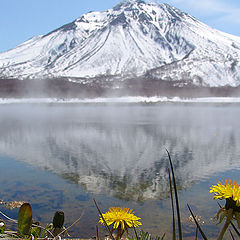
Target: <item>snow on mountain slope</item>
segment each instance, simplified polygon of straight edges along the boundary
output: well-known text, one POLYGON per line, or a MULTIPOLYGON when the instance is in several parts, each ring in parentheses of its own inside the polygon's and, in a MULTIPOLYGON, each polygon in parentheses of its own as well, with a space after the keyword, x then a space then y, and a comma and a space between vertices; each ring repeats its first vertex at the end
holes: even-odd
POLYGON ((0 77, 27 78, 55 78, 59 77, 86 78, 94 77, 103 75, 108 76, 118 75, 122 78, 140 76, 146 74, 156 79, 171 81, 179 81, 178 85, 188 82, 196 85, 211 86, 240 86, 240 38, 213 29, 177 9, 166 4, 146 3, 141 0, 128 0, 122 2, 113 8, 102 12, 90 12, 77 19, 73 22, 65 25, 43 36, 37 36, 6 52, 0 53, 0 77))

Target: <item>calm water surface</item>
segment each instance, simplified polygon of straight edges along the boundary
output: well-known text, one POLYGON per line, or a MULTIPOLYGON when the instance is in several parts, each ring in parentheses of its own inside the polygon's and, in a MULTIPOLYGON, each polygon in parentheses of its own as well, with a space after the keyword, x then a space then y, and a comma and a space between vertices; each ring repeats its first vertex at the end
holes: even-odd
MULTIPOLYGON (((95 235, 95 227, 98 221, 98 215, 93 203, 93 197, 97 200, 102 211, 106 211, 110 206, 120 206, 133 208, 136 215, 142 218, 144 230, 160 235, 171 232, 171 211, 168 187, 168 161, 165 147, 170 151, 174 164, 179 190, 184 236, 193 236, 195 229, 194 225, 188 221, 189 213, 186 206, 187 203, 191 205, 195 213, 201 216, 204 222, 203 227, 208 233, 209 238, 214 237, 219 229, 211 219, 219 208, 209 192, 209 188, 212 184, 216 184, 218 180, 235 179, 239 181, 240 157, 240 131, 239 124, 240 109, 239 105, 226 105, 196 104, 192 105, 176 104, 115 106, 68 104, 38 105, 17 104, 15 105, 0 105, 0 160, 1 164, 0 185, 0 198, 6 201, 20 200, 29 201, 33 206, 34 220, 39 221, 43 224, 50 222, 56 210, 64 210, 67 226, 79 217, 85 208, 85 213, 80 222, 69 231, 74 236, 87 237, 95 235)), ((11 210, 1 207, 0 209, 12 217, 16 218, 17 210, 11 210)))

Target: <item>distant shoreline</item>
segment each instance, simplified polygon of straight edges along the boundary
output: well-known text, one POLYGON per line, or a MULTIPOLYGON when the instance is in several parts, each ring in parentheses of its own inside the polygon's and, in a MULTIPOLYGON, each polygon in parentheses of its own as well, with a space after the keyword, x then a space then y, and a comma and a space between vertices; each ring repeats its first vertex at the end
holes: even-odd
POLYGON ((107 103, 111 104, 118 103, 167 103, 222 103, 240 103, 240 97, 215 97, 189 98, 171 97, 173 98, 156 96, 150 97, 134 96, 130 96, 126 97, 92 98, 38 98, 0 98, 0 104, 39 104, 62 103, 82 103, 80 104, 89 103, 107 103))

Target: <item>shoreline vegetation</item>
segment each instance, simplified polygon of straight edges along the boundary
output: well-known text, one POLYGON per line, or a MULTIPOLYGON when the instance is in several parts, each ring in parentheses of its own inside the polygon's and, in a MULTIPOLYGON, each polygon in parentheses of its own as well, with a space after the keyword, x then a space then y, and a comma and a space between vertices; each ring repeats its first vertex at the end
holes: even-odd
MULTIPOLYGON (((143 231, 144 227, 141 222, 141 218, 136 216, 132 209, 121 207, 109 207, 109 211, 102 213, 97 202, 94 198, 93 202, 99 215, 98 223, 96 226, 96 235, 94 239, 98 240, 102 239, 107 240, 118 240, 122 239, 127 240, 166 240, 170 239, 175 240, 183 240, 182 223, 180 209, 180 203, 178 197, 178 192, 174 170, 174 164, 167 149, 166 150, 169 161, 168 175, 169 177, 169 192, 172 212, 168 214, 172 215, 172 228, 171 233, 165 233, 161 236, 157 236, 153 237, 150 233, 143 231), (99 228, 101 224, 105 228, 107 235, 103 238, 99 236, 99 228)), ((39 222, 33 222, 32 215, 32 208, 30 204, 21 202, 14 201, 6 203, 1 200, 1 204, 11 209, 19 206, 18 219, 16 220, 9 217, 0 211, 0 215, 4 218, 0 218, 0 238, 3 239, 54 239, 82 239, 80 238, 72 238, 68 233, 68 231, 71 227, 79 222, 85 213, 85 210, 83 210, 80 217, 65 229, 64 224, 64 212, 60 211, 56 211, 54 215, 51 223, 43 227, 39 222), (16 230, 10 229, 7 227, 7 223, 9 223, 17 225, 16 230)), ((240 235, 239 228, 240 230, 240 182, 227 180, 224 183, 219 181, 217 185, 211 185, 209 193, 214 193, 213 200, 226 200, 225 206, 222 207, 218 201, 219 210, 214 218, 218 225, 219 223, 225 222, 219 232, 219 234, 216 240, 223 240, 227 231, 232 240, 239 239, 240 235)), ((211 240, 203 230, 201 226, 201 222, 192 210, 190 205, 187 203, 187 207, 191 215, 192 220, 195 224, 195 237, 191 238, 196 240, 198 239, 211 240)))

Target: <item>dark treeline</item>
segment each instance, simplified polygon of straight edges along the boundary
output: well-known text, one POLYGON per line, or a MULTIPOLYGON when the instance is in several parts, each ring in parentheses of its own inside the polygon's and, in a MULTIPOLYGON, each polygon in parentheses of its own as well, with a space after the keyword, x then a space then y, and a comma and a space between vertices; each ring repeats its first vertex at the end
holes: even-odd
POLYGON ((28 80, 8 79, 0 79, 0 98, 7 98, 36 97, 81 98, 89 97, 87 98, 101 97, 134 96, 163 96, 172 97, 176 96, 183 97, 240 97, 240 87, 232 87, 228 86, 220 87, 211 87, 195 86, 192 84, 188 84, 183 81, 166 81, 153 79, 137 78, 127 79, 123 81, 118 79, 112 81, 108 81, 103 77, 100 77, 92 79, 75 79, 75 81, 70 81, 65 78, 37 80, 33 79, 28 80))

